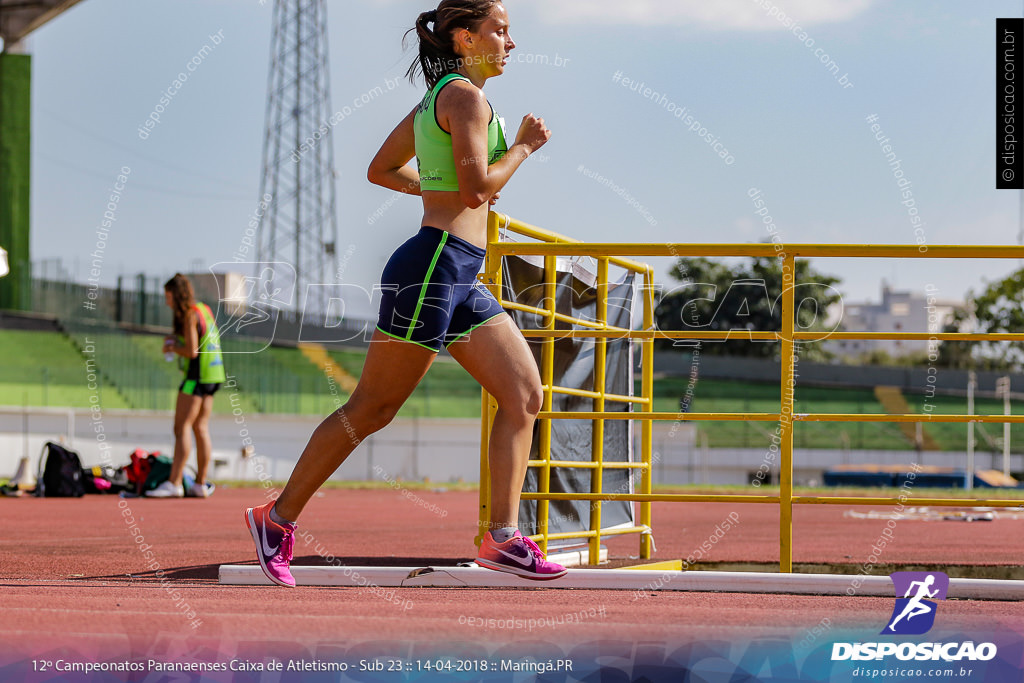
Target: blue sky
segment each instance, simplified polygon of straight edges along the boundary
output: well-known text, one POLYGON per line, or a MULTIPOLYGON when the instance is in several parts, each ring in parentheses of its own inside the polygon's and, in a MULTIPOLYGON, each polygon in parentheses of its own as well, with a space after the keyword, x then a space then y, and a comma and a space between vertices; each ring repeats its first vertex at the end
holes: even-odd
MULTIPOLYGON (((1016 244, 1020 221, 1020 192, 994 190, 994 18, 1021 16, 1021 3, 742 0, 700 1, 507 0, 520 59, 486 86, 487 97, 513 128, 527 111, 543 116, 554 133, 551 142, 519 171, 505 190, 497 208, 520 219, 590 241, 757 242, 769 237, 747 193, 757 187, 784 242, 947 244, 1016 244), (916 237, 891 170, 867 119, 875 114, 911 185, 923 230, 916 237), (666 106, 684 107, 733 156, 729 165, 666 106), (657 102, 612 81, 616 71, 666 95, 666 102, 657 102), (645 215, 609 187, 580 172, 580 167, 613 181, 647 210, 645 215), (840 68, 835 76, 813 54, 820 47, 840 68), (803 28, 798 36, 775 14, 782 11, 803 28)), ((231 258, 258 203, 272 2, 86 0, 33 35, 28 46, 34 57, 32 259, 59 259, 82 280, 111 185, 123 165, 132 169, 108 243, 102 282, 143 271, 161 277, 231 258), (135 132, 179 71, 218 30, 224 38, 176 94, 147 141, 135 132)), ((371 288, 392 249, 418 228, 420 202, 402 196, 370 227, 367 220, 392 194, 367 183, 364 171, 377 146, 423 92, 406 81, 335 126, 333 143, 338 176, 339 255, 350 252, 344 281, 371 288)), ((396 0, 328 4, 333 111, 404 72, 413 54, 401 51, 401 36, 425 5, 396 0)), ((880 278, 915 291, 937 284, 943 298, 955 298, 1011 271, 1015 261, 817 261, 817 268, 841 276, 846 300, 878 299, 880 278)))

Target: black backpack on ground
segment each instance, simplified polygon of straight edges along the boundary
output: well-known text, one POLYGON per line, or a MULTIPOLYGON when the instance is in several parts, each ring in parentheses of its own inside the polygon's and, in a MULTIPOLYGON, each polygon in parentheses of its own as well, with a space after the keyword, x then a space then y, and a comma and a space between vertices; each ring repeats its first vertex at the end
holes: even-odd
POLYGON ((83 480, 81 462, 78 453, 53 442, 47 442, 44 446, 40 457, 38 482, 36 492, 39 497, 82 497, 85 491, 83 480))

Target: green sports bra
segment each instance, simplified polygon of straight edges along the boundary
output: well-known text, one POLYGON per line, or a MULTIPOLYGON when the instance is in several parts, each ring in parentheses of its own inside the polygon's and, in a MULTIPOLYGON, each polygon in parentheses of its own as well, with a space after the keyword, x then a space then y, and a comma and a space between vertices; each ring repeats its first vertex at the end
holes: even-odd
MULTIPOLYGON (((453 155, 451 134, 443 130, 437 120, 435 105, 438 94, 448 84, 455 80, 463 80, 470 82, 468 78, 456 73, 446 75, 425 95, 414 116, 415 149, 421 190, 446 191, 459 191, 455 160, 453 155)), ((488 125, 488 165, 492 164, 503 156, 508 149, 504 128, 504 121, 492 110, 492 115, 488 125)))

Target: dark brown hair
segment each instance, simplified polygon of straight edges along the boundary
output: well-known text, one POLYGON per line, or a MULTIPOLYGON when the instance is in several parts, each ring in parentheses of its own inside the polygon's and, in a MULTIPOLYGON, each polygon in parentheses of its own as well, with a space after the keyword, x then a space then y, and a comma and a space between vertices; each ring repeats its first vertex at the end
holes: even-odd
POLYGON ((184 335, 185 324, 189 312, 195 304, 194 292, 191 284, 187 277, 177 272, 173 277, 164 284, 164 290, 172 295, 173 326, 175 335, 184 335))
POLYGON ((417 19, 414 28, 406 32, 406 37, 415 30, 419 43, 419 56, 410 66, 406 74, 414 84, 418 75, 422 73, 428 88, 433 88, 445 75, 457 71, 463 60, 455 51, 453 41, 454 32, 463 28, 475 32, 501 0, 443 0, 436 9, 421 13, 417 19), (433 28, 428 28, 428 24, 433 24, 433 28))

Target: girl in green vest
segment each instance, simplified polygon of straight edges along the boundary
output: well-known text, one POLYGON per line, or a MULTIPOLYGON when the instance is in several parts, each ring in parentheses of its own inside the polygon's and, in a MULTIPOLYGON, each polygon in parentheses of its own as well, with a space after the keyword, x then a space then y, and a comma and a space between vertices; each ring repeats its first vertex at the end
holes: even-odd
POLYGON ((423 377, 442 345, 498 402, 488 447, 491 477, 490 528, 484 531, 476 563, 487 568, 535 579, 555 579, 566 573, 563 566, 547 561, 537 545, 518 531, 518 511, 535 421, 543 400, 538 367, 523 335, 490 292, 477 282, 487 243, 486 224, 490 205, 523 162, 548 141, 551 134, 540 117, 524 116, 514 140, 509 140, 501 120, 481 90, 488 79, 502 75, 515 44, 510 36, 508 12, 500 0, 443 0, 437 8, 420 14, 411 32, 418 38, 419 56, 407 73, 411 79, 422 74, 427 93, 389 135, 370 164, 367 179, 383 188, 423 197, 422 225, 396 230, 416 233, 395 251, 382 273, 380 313, 359 382, 346 405, 324 420, 313 433, 278 501, 247 510, 245 515, 264 573, 278 585, 295 586, 290 568, 296 520, 311 497, 363 439, 389 423, 423 377))
POLYGON ((174 422, 175 448, 170 478, 145 495, 159 498, 182 497, 186 494, 183 485, 184 467, 191 451, 192 436, 195 436, 198 466, 196 480, 187 493, 193 497, 208 497, 213 491, 214 485, 206 479, 212 450, 208 424, 213 404, 213 397, 226 378, 220 347, 220 337, 213 313, 206 304, 195 301, 192 285, 186 277, 179 272, 164 284, 166 302, 173 312, 173 335, 165 338, 163 352, 185 358, 184 374, 177 398, 174 422))

